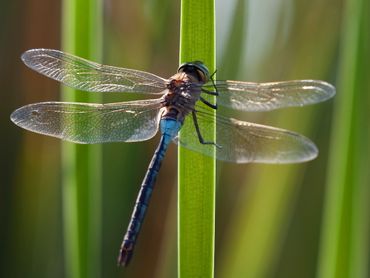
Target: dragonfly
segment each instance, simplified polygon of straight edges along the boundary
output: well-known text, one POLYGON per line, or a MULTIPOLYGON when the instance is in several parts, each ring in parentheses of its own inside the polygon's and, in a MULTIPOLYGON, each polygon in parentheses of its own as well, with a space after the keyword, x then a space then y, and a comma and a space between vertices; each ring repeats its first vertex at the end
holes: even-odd
POLYGON ((60 102, 53 101, 30 104, 17 109, 11 115, 11 119, 16 125, 34 132, 59 138, 67 141, 84 144, 115 142, 134 142, 147 140, 153 137, 160 131, 161 137, 140 188, 130 221, 119 252, 118 264, 125 266, 130 262, 160 168, 167 149, 171 142, 196 152, 228 162, 241 163, 257 162, 262 163, 297 163, 312 160, 318 155, 318 149, 312 141, 298 133, 278 128, 243 121, 213 113, 219 106, 238 111, 268 111, 280 108, 302 106, 321 102, 327 100, 335 95, 335 87, 326 82, 317 80, 301 80, 261 83, 224 80, 215 80, 204 63, 197 61, 188 62, 180 65, 176 74, 166 79, 148 72, 99 64, 58 50, 46 49, 32 49, 23 53, 21 60, 30 68, 69 87, 90 92, 117 92, 147 94, 154 96, 150 99, 101 104, 94 103, 60 102), (204 137, 205 129, 216 123, 217 128, 216 141, 204 137), (179 131, 185 125, 189 136, 179 137, 179 131), (216 100, 213 104, 207 96, 213 96, 216 100))

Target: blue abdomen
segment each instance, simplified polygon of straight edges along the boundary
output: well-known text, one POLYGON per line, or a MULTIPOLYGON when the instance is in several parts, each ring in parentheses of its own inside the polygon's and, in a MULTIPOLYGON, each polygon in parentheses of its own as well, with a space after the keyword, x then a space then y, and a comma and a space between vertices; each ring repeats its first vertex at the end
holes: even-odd
POLYGON ((157 176, 166 151, 171 140, 176 137, 182 125, 181 122, 171 118, 163 118, 160 122, 160 129, 162 134, 160 142, 149 165, 147 172, 142 183, 140 191, 138 195, 133 213, 130 221, 129 226, 122 243, 118 260, 118 264, 123 265, 127 265, 132 257, 133 251, 143 220, 145 216, 149 201, 153 191, 155 182, 157 176))
POLYGON ((162 134, 166 137, 168 136, 170 140, 177 136, 178 133, 181 128, 182 124, 180 121, 170 118, 162 118, 160 121, 160 129, 162 134))

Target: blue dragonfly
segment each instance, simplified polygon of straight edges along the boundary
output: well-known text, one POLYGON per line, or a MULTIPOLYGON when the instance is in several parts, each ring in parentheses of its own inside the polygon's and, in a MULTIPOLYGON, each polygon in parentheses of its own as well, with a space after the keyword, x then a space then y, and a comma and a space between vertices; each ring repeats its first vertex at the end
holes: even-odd
POLYGON ((218 115, 214 116, 211 109, 217 109, 218 105, 241 111, 267 111, 287 107, 301 106, 321 102, 334 96, 335 88, 328 83, 316 80, 301 80, 281 82, 259 83, 214 80, 206 66, 200 60, 182 64, 175 75, 165 79, 153 74, 141 71, 98 64, 57 50, 45 49, 32 49, 25 52, 21 58, 28 67, 44 75, 76 89, 92 92, 117 92, 150 94, 158 97, 150 99, 103 104, 67 102, 43 102, 26 105, 14 111, 11 115, 11 120, 17 125, 30 131, 55 137, 68 141, 85 144, 113 142, 133 142, 147 140, 155 136, 160 128, 161 137, 141 186, 127 231, 124 237, 120 250, 118 260, 118 265, 127 265, 130 261, 134 248, 149 202, 160 167, 169 143, 173 142, 184 147, 208 156, 216 156, 218 160, 239 163, 257 162, 264 163, 295 163, 313 160, 319 152, 313 142, 301 135, 290 131, 243 121, 218 115), (216 122, 217 126, 216 142, 207 140, 202 134, 206 127, 216 122), (187 129, 191 135, 180 139, 177 134, 183 125, 187 125, 187 129), (216 103, 211 103, 205 99, 205 95, 216 96, 216 103))

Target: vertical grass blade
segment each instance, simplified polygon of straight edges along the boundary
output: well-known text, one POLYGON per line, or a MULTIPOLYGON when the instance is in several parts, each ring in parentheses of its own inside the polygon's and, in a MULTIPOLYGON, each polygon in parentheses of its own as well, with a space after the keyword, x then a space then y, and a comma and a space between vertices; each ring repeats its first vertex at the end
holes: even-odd
POLYGON ((369 255, 368 249, 369 243, 368 233, 370 225, 370 207, 369 203, 370 189, 370 177, 369 172, 370 158, 370 150, 369 145, 370 139, 368 117, 370 101, 369 93, 370 83, 368 76, 370 55, 368 50, 370 46, 370 36, 368 31, 370 6, 369 1, 359 0, 347 0, 346 2, 343 26, 343 36, 341 48, 341 57, 338 92, 336 99, 336 105, 334 113, 334 125, 331 143, 325 210, 322 228, 321 245, 319 262, 318 277, 326 278, 337 277, 369 277, 368 269, 369 255))
MULTIPOLYGON (((64 226, 66 277, 100 277, 100 256, 101 188, 101 147, 97 145, 79 145, 68 143, 63 143, 62 150, 63 178, 64 226)), ((63 0, 62 47, 64 51, 95 61, 101 60, 102 48, 102 0, 63 0)), ((63 101, 100 102, 100 96, 67 88, 63 88, 63 101)), ((75 126, 77 133, 79 127, 75 126)))
MULTIPOLYGON (((179 237, 179 277, 213 277, 214 269, 214 249, 215 205, 215 160, 180 148, 179 151, 179 221, 178 225, 179 237)), ((198 60, 203 61, 212 73, 215 68, 215 23, 214 0, 182 0, 181 5, 180 48, 180 63, 198 60)), ((215 141, 215 126, 209 126, 207 130, 201 131, 206 140, 211 141, 215 141)), ((180 134, 182 138, 189 136, 185 125, 180 134)), ((192 119, 186 119, 187 122, 192 119)))

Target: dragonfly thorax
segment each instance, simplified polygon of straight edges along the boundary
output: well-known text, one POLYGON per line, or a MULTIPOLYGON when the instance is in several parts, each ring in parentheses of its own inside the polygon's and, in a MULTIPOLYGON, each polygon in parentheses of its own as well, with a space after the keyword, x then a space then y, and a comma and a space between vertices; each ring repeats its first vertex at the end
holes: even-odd
POLYGON ((194 110, 195 103, 199 100, 201 92, 201 87, 199 86, 199 82, 195 76, 188 74, 184 72, 179 72, 170 78, 167 84, 167 92, 164 96, 164 100, 163 104, 165 108, 165 110, 161 117, 172 118, 178 120, 182 122, 187 114, 194 110))

